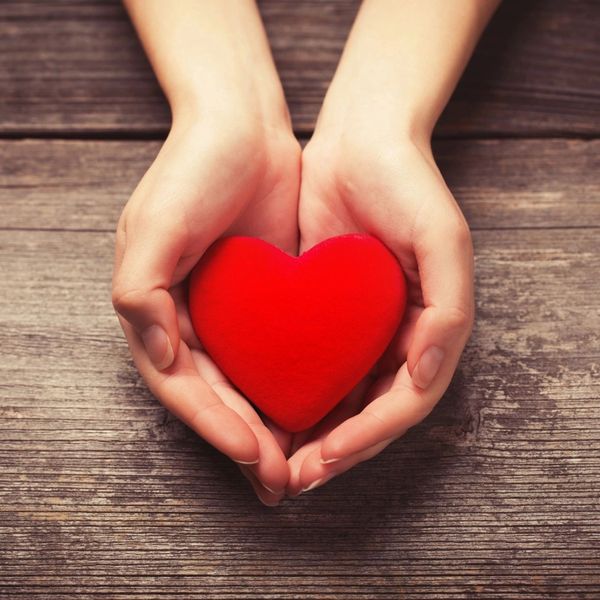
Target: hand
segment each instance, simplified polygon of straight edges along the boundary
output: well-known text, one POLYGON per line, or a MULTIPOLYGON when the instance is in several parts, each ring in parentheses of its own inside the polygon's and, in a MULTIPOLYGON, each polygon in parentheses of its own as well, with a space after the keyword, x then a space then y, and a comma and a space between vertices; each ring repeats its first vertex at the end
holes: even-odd
POLYGON ((407 278, 408 298, 406 313, 397 335, 375 368, 324 421, 295 441, 296 452, 289 458, 290 476, 287 493, 293 495, 320 485, 332 477, 373 456, 425 417, 433 408, 448 386, 470 332, 473 319, 473 254, 468 226, 436 166, 428 144, 421 147, 409 140, 397 141, 384 133, 378 135, 374 126, 355 138, 331 133, 317 134, 304 150, 299 215, 301 252, 329 237, 353 231, 366 232, 380 238, 397 257, 407 278))
POLYGON ((246 399, 237 392, 203 351, 192 329, 186 301, 185 278, 212 242, 221 236, 239 234, 260 237, 291 253, 297 252, 297 206, 301 152, 292 132, 288 110, 257 7, 253 0, 234 2, 179 0, 172 4, 161 0, 123 0, 174 115, 172 130, 159 154, 131 197, 119 221, 112 297, 137 367, 153 392, 164 405, 210 443, 236 461, 262 501, 272 506, 282 497, 289 473, 285 457, 292 437, 259 416, 246 399))
POLYGON ((328 237, 358 230, 377 236, 397 256, 408 279, 409 293, 406 315, 395 338, 372 372, 360 382, 344 401, 313 430, 294 436, 287 493, 293 495, 312 488, 374 455, 426 416, 446 390, 472 327, 474 307, 473 292, 473 256, 469 230, 460 211, 435 164, 430 147, 431 133, 482 31, 500 0, 432 0, 424 3, 389 0, 363 0, 319 117, 313 137, 304 152, 299 212, 301 252, 328 237))
POLYGON ((291 438, 268 421, 264 423, 246 399, 235 390, 203 350, 192 328, 187 308, 185 281, 187 275, 213 241, 222 236, 238 234, 260 237, 291 253, 297 252, 297 202, 299 182, 300 149, 290 130, 264 130, 248 116, 229 115, 221 120, 214 119, 207 123, 177 121, 156 159, 137 187, 122 213, 117 230, 113 299, 135 363, 151 390, 162 404, 206 440, 238 463, 263 502, 273 505, 282 497, 289 473, 284 452, 291 438))

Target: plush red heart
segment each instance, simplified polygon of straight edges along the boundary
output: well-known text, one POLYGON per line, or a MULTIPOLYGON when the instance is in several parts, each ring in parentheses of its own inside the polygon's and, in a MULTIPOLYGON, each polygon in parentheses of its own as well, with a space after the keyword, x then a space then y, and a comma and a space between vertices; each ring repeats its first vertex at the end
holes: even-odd
POLYGON ((189 306, 193 327, 205 349, 231 382, 266 415, 287 431, 296 432, 311 427, 327 414, 370 370, 389 344, 401 321, 406 301, 406 286, 402 269, 393 254, 375 237, 359 234, 348 234, 325 240, 297 257, 290 256, 269 243, 256 238, 236 236, 221 239, 211 246, 193 270, 190 281, 189 306))

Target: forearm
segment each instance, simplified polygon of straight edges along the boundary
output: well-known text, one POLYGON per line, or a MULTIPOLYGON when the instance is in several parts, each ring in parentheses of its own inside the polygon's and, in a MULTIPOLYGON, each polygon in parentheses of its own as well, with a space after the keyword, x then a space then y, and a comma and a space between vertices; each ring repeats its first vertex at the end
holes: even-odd
POLYGON ((253 0, 178 0, 172 3, 161 0, 123 0, 175 117, 182 115, 207 118, 239 111, 270 124, 285 124, 289 119, 281 85, 278 78, 260 16, 253 0))
POLYGON ((500 0, 428 0, 424 2, 413 0, 365 0, 359 12, 325 102, 320 125, 339 127, 354 122, 354 126, 360 126, 360 119, 367 119, 371 128, 373 120, 381 119, 385 128, 391 135, 405 134, 429 136, 439 116, 447 102, 485 26, 498 5, 500 0))

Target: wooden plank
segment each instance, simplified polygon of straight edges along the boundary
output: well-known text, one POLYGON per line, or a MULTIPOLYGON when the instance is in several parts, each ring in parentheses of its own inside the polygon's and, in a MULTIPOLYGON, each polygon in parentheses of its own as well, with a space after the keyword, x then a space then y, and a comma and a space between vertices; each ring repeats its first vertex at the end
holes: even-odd
MULTIPOLYGON (((80 135, 93 133, 163 135, 170 123, 165 103, 125 14, 117 0, 4 0, 0 5, 0 134, 18 136, 58 132, 62 135, 80 135)), ((488 29, 437 131, 442 136, 533 135, 597 135, 600 131, 600 5, 593 0, 529 2, 506 0, 488 29)), ((296 130, 306 132, 311 130, 358 6, 358 0, 263 0, 260 5, 287 95, 296 130)))
POLYGON ((122 200, 159 146, 152 142, 5 142, 1 146, 2 221, 13 230, 0 231, 0 268, 7 282, 0 297, 0 529, 0 597, 130 597, 304 598, 451 598, 478 594, 486 598, 595 597, 600 592, 598 542, 598 487, 600 483, 600 410, 598 329, 598 192, 594 174, 596 142, 547 141, 445 142, 437 146, 447 177, 481 228, 474 233, 477 258, 478 321, 457 377, 431 418, 377 458, 318 491, 271 511, 260 506, 233 466, 166 413, 148 393, 132 365, 108 300, 113 238, 110 231, 122 200), (72 231, 29 231, 35 227, 64 228, 72 231), (357 514, 355 506, 368 504, 370 510, 357 514), (520 226, 556 229, 518 230, 520 226), (488 231, 491 225, 513 229, 488 231))
MULTIPOLYGON (((440 141, 434 146, 442 171, 461 205, 473 229, 517 227, 573 227, 600 226, 600 141, 557 140, 454 140, 440 141)), ((0 141, 0 227, 29 228, 113 230, 123 205, 160 147, 159 142, 35 141, 0 141)))
POLYGON ((4 283, 0 303, 0 598, 226 598, 376 598, 437 599, 480 597, 495 599, 597 598, 600 593, 599 510, 600 466, 600 351, 595 333, 600 330, 598 228, 476 231, 478 320, 452 388, 429 418, 378 457, 316 491, 270 510, 259 504, 233 465, 164 412, 146 390, 130 361, 109 302, 113 234, 101 231, 0 231, 0 270, 4 283))

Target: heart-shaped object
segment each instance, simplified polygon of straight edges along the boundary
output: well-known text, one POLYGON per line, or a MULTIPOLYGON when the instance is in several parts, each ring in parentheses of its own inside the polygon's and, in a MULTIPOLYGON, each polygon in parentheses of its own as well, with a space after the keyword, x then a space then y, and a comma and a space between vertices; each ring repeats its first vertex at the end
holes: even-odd
POLYGON ((220 239, 211 246, 193 270, 190 279, 189 306, 193 327, 204 348, 230 381, 269 418, 289 432, 297 432, 313 426, 335 407, 371 369, 389 344, 401 321, 406 303, 406 285, 402 269, 393 254, 376 237, 360 234, 348 234, 325 240, 297 257, 290 256, 274 246, 257 238, 237 236, 220 239))

